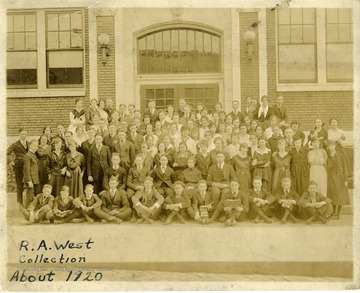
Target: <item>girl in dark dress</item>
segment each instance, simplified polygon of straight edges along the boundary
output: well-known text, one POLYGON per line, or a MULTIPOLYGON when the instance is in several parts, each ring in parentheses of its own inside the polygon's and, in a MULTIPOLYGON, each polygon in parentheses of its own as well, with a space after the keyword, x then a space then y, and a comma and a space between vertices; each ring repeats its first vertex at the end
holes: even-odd
POLYGON ((253 158, 252 165, 254 168, 253 174, 253 178, 257 176, 261 178, 263 183, 263 189, 267 190, 267 191, 271 192, 272 178, 272 172, 270 164, 271 158, 271 151, 270 149, 266 147, 266 140, 263 136, 258 139, 259 147, 255 152, 253 158))
POLYGON ((42 135, 39 140, 40 142, 36 155, 38 159, 39 182, 40 185, 38 190, 42 190, 43 186, 48 183, 50 170, 50 157, 52 148, 51 147, 48 143, 48 139, 46 135, 42 135))
POLYGON ((173 164, 173 168, 175 172, 175 181, 180 179, 180 175, 187 167, 189 157, 192 157, 192 155, 187 149, 186 143, 182 142, 179 145, 179 151, 175 156, 174 162, 173 164))
POLYGON ((250 170, 251 162, 251 158, 248 153, 248 146, 246 143, 242 143, 241 145, 240 143, 240 152, 232 158, 232 164, 234 168, 238 181, 240 185, 239 189, 242 191, 247 192, 251 187, 251 175, 250 170))
POLYGON ((85 166, 85 159, 83 155, 76 150, 76 143, 72 140, 69 144, 69 148, 70 152, 66 155, 65 159, 66 169, 66 176, 65 183, 70 189, 70 196, 76 198, 83 195, 83 177, 85 166))
POLYGON ((50 159, 50 178, 49 183, 52 187, 52 195, 55 197, 59 196, 60 192, 61 189, 64 184, 65 176, 66 172, 65 161, 65 154, 62 150, 62 141, 60 138, 56 138, 54 142, 54 147, 55 149, 51 152, 50 159))
POLYGON ((290 152, 292 159, 291 166, 292 188, 300 195, 307 191, 309 180, 309 167, 307 159, 308 148, 302 146, 303 142, 302 138, 299 136, 294 138, 294 148, 290 152))
POLYGON ((336 141, 328 141, 328 145, 329 155, 327 163, 328 177, 328 196, 332 201, 333 207, 334 209, 333 218, 340 219, 342 207, 344 205, 349 205, 350 203, 349 195, 347 185, 348 187, 347 177, 348 179, 348 171, 345 159, 342 153, 338 152, 336 149, 336 141))

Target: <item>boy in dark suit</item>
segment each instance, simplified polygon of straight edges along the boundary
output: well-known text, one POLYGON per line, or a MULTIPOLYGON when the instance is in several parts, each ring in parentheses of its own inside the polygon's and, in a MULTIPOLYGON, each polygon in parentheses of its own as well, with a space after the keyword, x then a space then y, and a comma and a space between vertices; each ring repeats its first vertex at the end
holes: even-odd
MULTIPOLYGON (((197 221, 202 224, 207 224, 210 222, 209 220, 214 212, 219 202, 219 199, 213 197, 210 191, 207 191, 207 184, 206 180, 201 179, 203 180, 199 180, 198 187, 194 189, 193 194, 191 200, 191 206, 194 213, 193 218, 197 221)), ((188 212, 190 215, 189 209, 188 212)))
POLYGON ((39 179, 38 164, 38 160, 35 154, 38 148, 38 140, 32 139, 29 144, 29 148, 28 152, 24 155, 23 159, 24 163, 24 170, 23 168, 24 176, 23 180, 26 187, 26 197, 24 207, 27 208, 35 195, 41 192, 37 189, 39 189, 39 179))
POLYGON ((298 222, 294 214, 297 210, 297 203, 299 199, 299 196, 295 191, 291 190, 291 179, 286 177, 281 179, 281 191, 278 192, 275 196, 278 203, 278 205, 276 208, 276 212, 277 216, 281 219, 281 223, 285 224, 289 216, 293 222, 294 223, 298 222))
POLYGON ((51 213, 53 206, 54 198, 51 194, 52 186, 46 183, 43 188, 42 193, 38 194, 32 201, 28 207, 28 209, 21 207, 21 210, 26 220, 23 224, 28 225, 38 222, 46 224, 49 224, 50 222, 46 216, 51 213))
POLYGON ((248 195, 239 190, 239 185, 238 181, 231 181, 230 186, 230 190, 226 191, 223 195, 221 200, 215 211, 214 215, 211 217, 211 221, 215 220, 221 213, 224 213, 226 221, 225 222, 226 226, 232 226, 236 225, 239 220, 243 219, 245 214, 248 212, 249 208, 248 195))
POLYGON ((255 223, 259 223, 261 217, 266 223, 272 223, 271 217, 273 214, 273 205, 276 200, 274 196, 262 188, 262 181, 261 177, 256 176, 253 180, 253 189, 250 189, 248 192, 249 201, 251 208, 256 214, 255 223))
POLYGON ((144 110, 143 116, 147 115, 150 117, 150 121, 152 125, 153 123, 154 125, 155 121, 159 120, 159 111, 155 108, 156 106, 155 100, 151 99, 153 100, 149 100, 148 104, 148 108, 144 110))
POLYGON ((303 219, 306 219, 306 223, 310 225, 313 221, 318 220, 325 224, 327 223, 329 218, 333 212, 333 208, 331 204, 332 203, 331 199, 317 192, 317 183, 313 181, 309 182, 308 192, 305 192, 298 201, 298 205, 301 209, 301 215, 303 219))
POLYGON ((97 194, 103 190, 102 186, 105 170, 107 170, 111 164, 111 156, 110 149, 106 146, 102 144, 103 138, 101 134, 96 134, 95 139, 95 145, 91 146, 89 151, 89 155, 87 159, 87 163, 88 181, 93 182, 95 193, 97 194))
POLYGON ((117 188, 118 189, 122 190, 126 190, 127 176, 126 170, 122 167, 121 166, 120 157, 118 153, 112 153, 111 158, 111 167, 107 168, 104 173, 104 176, 102 184, 103 184, 103 189, 108 190, 110 189, 109 182, 112 176, 116 178, 118 183, 117 188))
POLYGON ((28 143, 26 139, 27 137, 28 132, 24 129, 20 128, 19 133, 19 140, 10 145, 8 149, 7 150, 7 155, 14 153, 15 157, 14 161, 10 164, 12 165, 15 176, 16 185, 17 193, 17 201, 21 206, 23 203, 22 196, 24 188, 24 184, 23 180, 24 174, 24 169, 23 171, 24 163, 23 158, 26 153, 27 153, 28 149, 28 143))
POLYGON ((109 182, 109 190, 102 191, 99 195, 101 199, 102 203, 102 210, 112 216, 114 216, 123 221, 124 220, 131 216, 132 211, 128 200, 125 191, 117 189, 118 182, 116 178, 112 177, 109 182))
POLYGON ((173 194, 172 187, 173 189, 174 174, 174 170, 170 167, 168 165, 168 159, 165 154, 160 157, 160 166, 155 167, 152 173, 152 176, 154 180, 154 185, 158 192, 162 195, 166 197, 170 196, 173 194))
POLYGON ((188 197, 183 194, 184 188, 184 184, 180 181, 176 181, 174 184, 174 194, 167 197, 164 202, 163 207, 164 210, 167 216, 166 220, 163 224, 167 225, 171 223, 174 217, 178 219, 180 223, 184 224, 186 222, 184 218, 188 216, 187 212, 186 212, 188 207, 190 207, 190 201, 188 197))
MULTIPOLYGON (((88 135, 88 139, 82 143, 80 147, 79 152, 83 154, 86 162, 89 156, 89 151, 91 146, 95 144, 95 137, 96 131, 94 127, 92 126, 88 129, 87 133, 88 135)), ((88 182, 88 175, 86 167, 84 171, 83 181, 84 187, 88 182)))
POLYGON ((122 224, 122 220, 105 212, 101 208, 102 202, 100 198, 94 193, 94 188, 91 184, 85 185, 85 194, 73 200, 74 205, 76 209, 75 213, 81 214, 81 215, 88 223, 93 223, 96 218, 98 218, 101 220, 105 220, 104 222, 112 221, 118 224, 122 224))
POLYGON ((141 146, 141 145, 144 141, 144 137, 141 135, 137 133, 137 126, 134 124, 130 124, 129 128, 130 132, 126 137, 126 140, 130 142, 134 145, 135 154, 137 154, 140 152, 141 146))
POLYGON ((135 222, 136 221, 140 223, 144 222, 150 224, 157 219, 159 214, 161 211, 161 207, 164 201, 164 197, 153 187, 153 177, 146 177, 144 181, 144 186, 143 190, 138 190, 132 198, 134 209, 134 213, 131 222, 135 222))
POLYGON ((207 179, 208 185, 212 188, 210 188, 213 198, 220 199, 225 192, 229 190, 231 181, 236 181, 237 179, 234 169, 231 165, 225 163, 225 152, 219 150, 216 157, 217 163, 211 166, 209 170, 207 179))
POLYGON ((126 170, 127 171, 129 170, 133 163, 135 155, 135 151, 134 147, 132 143, 126 140, 126 132, 119 129, 118 134, 119 139, 118 144, 114 145, 113 152, 115 151, 115 152, 119 153, 123 166, 126 170))
POLYGON ((118 143, 119 139, 117 133, 116 134, 117 128, 117 127, 114 123, 110 123, 108 127, 108 131, 109 131, 108 135, 104 136, 104 138, 103 143, 111 149, 109 150, 113 150, 114 146, 118 143))
POLYGON ((143 163, 143 158, 141 155, 137 155, 135 159, 135 166, 131 168, 130 169, 127 178, 127 195, 129 200, 132 199, 132 198, 137 191, 141 191, 141 193, 144 189, 145 178, 149 176, 151 176, 151 172, 149 168, 144 166, 143 163))

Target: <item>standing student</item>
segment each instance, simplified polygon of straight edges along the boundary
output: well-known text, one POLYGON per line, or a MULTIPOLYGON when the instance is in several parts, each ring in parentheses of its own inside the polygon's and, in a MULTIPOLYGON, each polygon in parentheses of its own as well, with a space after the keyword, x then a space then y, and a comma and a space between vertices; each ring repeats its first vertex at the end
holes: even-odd
POLYGON ((239 100, 233 100, 232 103, 232 111, 227 114, 228 117, 229 115, 232 119, 232 121, 236 119, 238 119, 242 124, 244 121, 244 115, 240 110, 240 105, 239 100))
POLYGON ((28 152, 24 155, 23 159, 24 163, 23 172, 23 180, 25 184, 26 188, 26 197, 24 207, 27 208, 33 199, 36 194, 40 193, 39 186, 40 181, 39 180, 38 164, 38 160, 36 156, 36 152, 38 148, 38 140, 32 139, 29 144, 29 148, 28 152))
MULTIPOLYGON (((90 148, 94 143, 95 145, 95 137, 96 131, 94 127, 90 127, 87 132, 88 138, 87 140, 86 140, 82 143, 80 148, 79 151, 84 157, 86 162, 87 160, 90 148)), ((88 176, 86 168, 84 171, 83 182, 83 183, 85 186, 88 182, 88 176)))
POLYGON ((100 112, 98 111, 98 107, 97 100, 98 99, 92 98, 90 102, 90 106, 86 109, 85 114, 86 124, 86 128, 88 129, 92 126, 94 125, 94 118, 96 115, 99 119, 100 117, 100 112))
POLYGON ((70 188, 70 196, 77 198, 83 194, 83 177, 86 164, 84 156, 76 150, 76 144, 73 140, 69 144, 69 148, 70 152, 65 156, 66 174, 65 181, 65 185, 70 188))
POLYGON ((160 166, 155 166, 154 170, 152 172, 152 176, 154 180, 154 185, 158 192, 165 197, 171 196, 173 193, 172 189, 173 187, 174 177, 175 179, 174 170, 170 167, 168 165, 168 160, 167 158, 164 154, 160 159, 160 166))
POLYGON ((202 175, 202 179, 207 179, 208 171, 208 170, 210 167, 211 161, 210 154, 207 150, 208 146, 208 144, 206 140, 201 140, 199 143, 199 150, 195 156, 196 164, 197 169, 199 169, 202 175))
POLYGON ((333 210, 334 208, 333 218, 340 219, 341 215, 342 206, 350 204, 349 194, 347 189, 348 183, 347 179, 348 177, 348 171, 347 167, 346 160, 342 153, 336 150, 337 142, 335 141, 329 140, 328 143, 329 154, 327 167, 328 173, 328 197, 332 200, 333 210))
POLYGON ((60 195, 60 191, 64 185, 66 170, 66 161, 65 154, 61 148, 62 144, 62 142, 60 138, 56 138, 54 142, 54 149, 51 153, 50 158, 50 176, 49 183, 52 187, 53 196, 56 197, 60 195))
POLYGON ((126 190, 127 182, 127 173, 125 169, 121 166, 121 162, 120 155, 115 152, 111 154, 111 166, 104 170, 104 175, 102 183, 103 189, 108 190, 109 190, 109 182, 112 178, 116 178, 116 179, 118 183, 117 189, 122 190, 126 190))
MULTIPOLYGON (((187 161, 187 167, 180 175, 179 180, 184 183, 186 189, 190 191, 194 189, 198 184, 200 179, 201 180, 202 179, 202 175, 200 171, 195 167, 196 159, 193 157, 189 157, 187 161)), ((187 193, 190 194, 190 192, 187 193)))
POLYGON ((108 169, 111 164, 111 156, 110 149, 106 146, 102 144, 103 138, 101 134, 96 134, 95 139, 95 144, 90 147, 89 155, 87 159, 87 163, 88 181, 93 183, 95 193, 98 194, 103 190, 102 185, 104 177, 104 172, 108 169))
POLYGON ((293 188, 299 195, 304 193, 307 189, 309 181, 309 168, 307 158, 308 149, 302 146, 303 145, 303 141, 301 136, 297 137, 295 135, 294 140, 294 149, 290 153, 292 157, 291 165, 290 167, 292 180, 292 184, 293 188))
POLYGON ((128 171, 133 164, 133 163, 135 156, 135 150, 134 145, 130 142, 126 140, 126 132, 122 131, 118 131, 118 135, 119 139, 118 143, 113 148, 112 152, 116 152, 119 153, 120 157, 121 160, 124 168, 128 171))
POLYGON ((280 127, 284 127, 288 126, 288 117, 286 109, 283 105, 284 98, 282 97, 284 96, 277 96, 276 99, 276 104, 272 106, 269 110, 271 113, 271 115, 275 115, 279 120, 279 125, 280 127))
MULTIPOLYGON (((127 178, 127 195, 130 202, 132 198, 137 191, 143 191, 144 189, 145 178, 150 176, 151 175, 151 171, 148 167, 144 166, 144 163, 143 158, 140 154, 135 157, 135 162, 134 166, 130 169, 127 178)), ((131 201, 130 204, 132 203, 131 201)))
POLYGON ((232 159, 232 165, 235 171, 236 176, 238 181, 240 185, 240 190, 245 192, 249 190, 251 186, 251 174, 250 170, 251 164, 251 158, 248 154, 248 145, 244 143, 240 144, 240 150, 239 154, 234 156, 232 159))
POLYGON ((327 163, 327 155, 326 151, 322 148, 320 148, 320 139, 314 138, 312 142, 313 149, 309 151, 307 155, 310 168, 309 180, 317 182, 317 189, 322 195, 327 196, 327 171, 326 167, 327 163))
POLYGON ((278 141, 278 149, 279 151, 274 153, 272 156, 272 161, 275 169, 274 170, 273 182, 272 187, 272 193, 274 194, 279 191, 281 190, 281 182, 282 178, 289 177, 291 176, 290 169, 291 164, 292 156, 286 151, 285 146, 286 145, 285 140, 282 139, 278 141))
POLYGON ((130 124, 129 127, 130 133, 126 136, 126 140, 130 142, 134 145, 135 154, 137 154, 140 152, 141 146, 144 140, 143 136, 138 133, 137 130, 137 126, 134 124, 130 124))
POLYGON ((83 103, 81 99, 76 99, 75 102, 75 108, 69 113, 70 122, 69 126, 67 130, 72 132, 74 135, 76 131, 76 129, 79 126, 84 126, 86 121, 85 115, 85 111, 83 108, 83 103))
POLYGON ((19 140, 10 145, 7 151, 7 155, 14 153, 15 157, 14 161, 12 163, 13 169, 15 176, 16 186, 17 202, 21 205, 24 203, 22 198, 24 187, 24 183, 23 179, 24 175, 24 171, 23 169, 24 163, 23 159, 28 150, 28 143, 26 139, 28 132, 24 129, 20 127, 19 134, 19 140))
POLYGON ((37 152, 36 150, 36 155, 38 159, 39 181, 39 190, 42 190, 42 187, 47 183, 48 183, 50 175, 50 158, 52 150, 52 148, 48 143, 48 139, 46 135, 41 135, 39 140, 39 144, 37 152))
POLYGON ((211 166, 208 173, 207 181, 210 188, 211 193, 214 198, 220 199, 225 192, 229 190, 230 186, 230 182, 237 179, 235 172, 233 168, 230 164, 225 163, 225 153, 220 151, 217 154, 217 163, 211 166))
POLYGON ((175 181, 176 180, 180 180, 180 176, 185 169, 187 168, 188 164, 188 159, 193 156, 191 152, 189 152, 187 148, 186 143, 182 142, 181 142, 178 147, 179 151, 175 154, 174 163, 173 161, 172 167, 174 170, 175 181))
POLYGON ((272 176, 271 165, 270 167, 271 161, 271 150, 266 147, 266 140, 263 136, 258 139, 259 146, 254 153, 253 157, 252 166, 254 167, 253 176, 254 177, 258 177, 262 178, 262 187, 267 190, 271 191, 272 176))
POLYGON ((314 129, 316 132, 319 139, 320 144, 320 148, 326 149, 327 145, 328 135, 328 133, 324 127, 325 123, 320 119, 318 118, 313 122, 315 122, 315 126, 314 129))
POLYGON ((344 131, 338 128, 338 121, 336 118, 332 118, 329 120, 330 128, 327 130, 328 134, 328 138, 329 142, 331 140, 336 141, 336 151, 342 154, 345 160, 348 171, 349 173, 350 171, 350 165, 348 160, 347 153, 345 148, 346 142, 345 143, 346 137, 344 131))

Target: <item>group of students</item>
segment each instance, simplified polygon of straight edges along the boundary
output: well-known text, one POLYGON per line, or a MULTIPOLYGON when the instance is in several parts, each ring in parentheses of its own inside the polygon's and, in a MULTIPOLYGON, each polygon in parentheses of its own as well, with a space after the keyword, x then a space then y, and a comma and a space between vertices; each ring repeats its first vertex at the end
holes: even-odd
POLYGON ((50 127, 45 127, 40 138, 27 142, 27 131, 20 128, 20 139, 8 147, 8 154, 15 153, 13 165, 17 187, 17 198, 28 225, 38 221, 42 223, 91 222, 95 221, 120 223, 124 221, 152 223, 155 219, 169 224, 175 219, 182 223, 190 219, 205 224, 220 221, 231 227, 246 217, 271 223, 274 216, 285 223, 289 217, 294 223, 303 218, 308 223, 318 220, 325 224, 330 218, 340 218, 342 206, 349 204, 348 184, 349 166, 346 154, 344 132, 337 128, 337 119, 329 119, 330 128, 326 131, 320 118, 315 120, 315 126, 307 137, 299 128, 299 123, 295 121, 289 123, 282 96, 277 97, 274 105, 269 107, 267 96, 263 96, 259 105, 251 97, 246 98, 245 112, 240 112, 238 100, 232 101, 232 111, 226 114, 219 102, 211 111, 198 104, 195 110, 182 99, 179 103, 179 111, 175 112, 172 105, 158 111, 154 100, 150 100, 147 109, 143 112, 136 110, 134 105, 120 105, 118 110, 114 109, 112 99, 102 101, 92 100, 89 108, 83 109, 81 100, 76 100, 76 106, 70 113, 70 123, 67 132, 62 124, 58 125, 54 136, 50 127))

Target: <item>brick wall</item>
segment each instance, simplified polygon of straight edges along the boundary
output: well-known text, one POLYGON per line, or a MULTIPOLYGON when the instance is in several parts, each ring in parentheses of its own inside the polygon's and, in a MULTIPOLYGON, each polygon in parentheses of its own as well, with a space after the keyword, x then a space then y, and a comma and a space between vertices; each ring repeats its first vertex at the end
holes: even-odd
POLYGON ((114 16, 97 16, 97 35, 104 33, 108 34, 110 38, 110 42, 109 46, 110 52, 110 56, 107 56, 106 62, 103 66, 100 48, 98 50, 98 79, 98 99, 105 99, 111 97, 115 103, 115 46, 114 23, 114 16))
POLYGON ((251 24, 258 21, 258 12, 244 12, 240 14, 240 47, 241 85, 241 90, 242 104, 245 109, 245 96, 258 97, 259 95, 259 70, 258 33, 256 29, 256 37, 253 44, 254 51, 252 61, 248 60, 246 49, 247 45, 243 38, 244 34, 251 24))
MULTIPOLYGON (((18 130, 20 127, 24 127, 29 131, 29 135, 39 135, 44 127, 47 126, 56 127, 56 123, 63 123, 67 127, 69 123, 69 112, 73 109, 76 97, 44 97, 28 98, 30 97, 14 98, 7 98, 7 135, 12 136, 18 134, 18 130)), ((89 36, 87 26, 88 28, 88 12, 86 9, 84 13, 85 21, 85 97, 82 97, 85 108, 88 104, 89 96, 89 36)))
POLYGON ((71 97, 46 97, 42 98, 14 98, 8 99, 7 108, 7 135, 14 135, 18 134, 18 128, 23 127, 29 131, 29 135, 40 135, 44 126, 50 126, 55 129, 57 123, 62 122, 66 128, 69 124, 69 113, 74 106, 75 98, 71 97))
POLYGON ((276 13, 267 8, 267 48, 268 70, 268 95, 270 99, 270 104, 274 104, 277 95, 283 95, 284 99, 284 103, 288 111, 289 119, 292 120, 298 120, 302 125, 302 130, 308 130, 313 128, 315 118, 321 118, 328 126, 328 122, 331 117, 335 117, 339 119, 339 128, 346 130, 352 130, 354 117, 353 107, 354 103, 354 96, 352 91, 341 91, 336 92, 328 91, 288 92, 278 92, 276 84, 276 31, 275 27, 276 23, 276 13))

